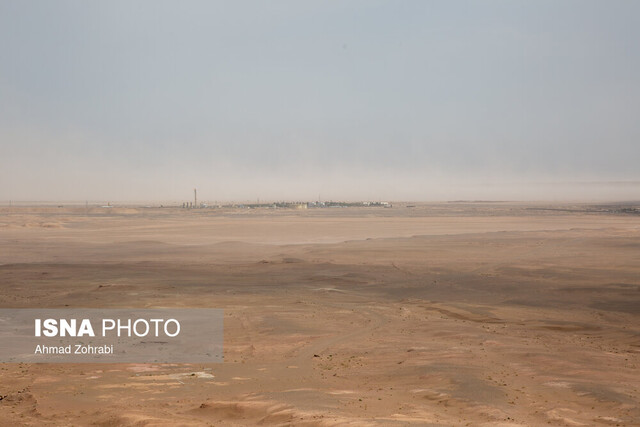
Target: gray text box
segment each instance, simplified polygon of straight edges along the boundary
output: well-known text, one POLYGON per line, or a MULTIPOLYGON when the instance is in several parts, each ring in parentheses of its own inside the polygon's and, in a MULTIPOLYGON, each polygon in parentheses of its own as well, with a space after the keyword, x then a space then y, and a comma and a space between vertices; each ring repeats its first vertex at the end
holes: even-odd
POLYGON ((223 309, 157 309, 0 309, 0 362, 55 363, 206 363, 223 362, 223 309))

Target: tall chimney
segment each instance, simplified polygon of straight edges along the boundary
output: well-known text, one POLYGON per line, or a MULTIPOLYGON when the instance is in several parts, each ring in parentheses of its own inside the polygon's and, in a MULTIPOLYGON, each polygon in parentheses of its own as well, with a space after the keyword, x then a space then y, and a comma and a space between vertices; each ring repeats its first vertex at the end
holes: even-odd
POLYGON ((194 208, 197 208, 197 190, 198 189, 194 188, 194 208))

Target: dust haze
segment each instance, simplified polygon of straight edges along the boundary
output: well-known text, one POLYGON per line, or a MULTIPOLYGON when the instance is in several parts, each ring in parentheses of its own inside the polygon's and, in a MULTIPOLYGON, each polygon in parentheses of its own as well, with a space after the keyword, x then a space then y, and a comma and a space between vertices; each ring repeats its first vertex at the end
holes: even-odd
MULTIPOLYGON (((0 308, 218 308, 224 311, 224 363, 0 363, 0 424, 23 426, 93 425, 98 426, 474 426, 487 427, 640 425, 640 119, 640 2, 579 0, 477 1, 101 1, 0 1, 0 308)), ((3 327, 2 346, 16 334, 3 327)))
POLYGON ((117 2, 97 3, 0 2, 0 200, 106 200, 156 202, 180 200, 195 186, 210 200, 355 199, 430 200, 484 199, 505 200, 637 200, 640 126, 636 116, 640 99, 639 4, 632 2, 574 1, 496 2, 489 6, 478 2, 360 2, 333 3, 280 1, 273 4, 206 2, 117 2))

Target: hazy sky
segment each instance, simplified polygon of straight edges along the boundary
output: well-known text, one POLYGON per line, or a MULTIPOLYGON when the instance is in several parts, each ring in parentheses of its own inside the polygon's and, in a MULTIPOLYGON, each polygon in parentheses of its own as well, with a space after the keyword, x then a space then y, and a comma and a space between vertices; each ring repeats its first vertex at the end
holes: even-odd
POLYGON ((306 199, 382 199, 447 200, 463 198, 640 198, 640 1, 535 0, 473 1, 143 1, 0 1, 0 200, 188 200, 195 186, 205 200, 306 199), (606 186, 571 182, 637 181, 633 184, 606 186))

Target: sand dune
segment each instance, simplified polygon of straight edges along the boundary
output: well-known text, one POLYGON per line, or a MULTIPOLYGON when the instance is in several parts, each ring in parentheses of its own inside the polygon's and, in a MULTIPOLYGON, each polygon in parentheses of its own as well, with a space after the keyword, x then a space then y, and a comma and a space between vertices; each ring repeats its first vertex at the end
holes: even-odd
POLYGON ((588 207, 458 203, 376 209, 237 211, 128 208, 107 213, 61 208, 3 208, 0 219, 0 307, 121 307, 124 301, 135 307, 216 307, 225 309, 225 360, 224 364, 164 365, 104 364, 3 364, 0 373, 0 419, 10 425, 385 425, 468 425, 519 426, 542 425, 640 425, 640 216, 608 212, 588 207))

